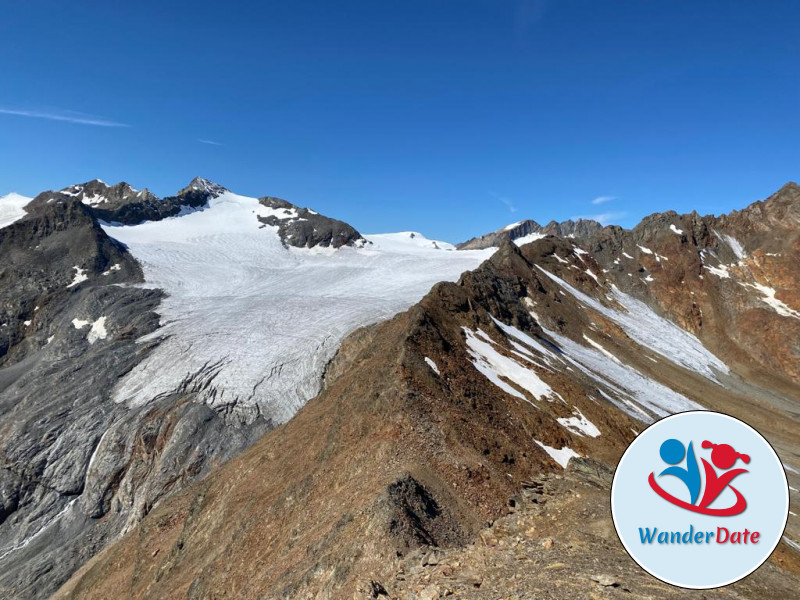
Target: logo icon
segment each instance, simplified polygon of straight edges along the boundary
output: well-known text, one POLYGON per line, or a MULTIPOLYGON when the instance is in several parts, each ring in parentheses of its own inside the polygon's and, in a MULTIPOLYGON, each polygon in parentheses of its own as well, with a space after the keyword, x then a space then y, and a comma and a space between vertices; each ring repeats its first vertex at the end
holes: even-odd
POLYGON ((669 502, 684 509, 701 514, 719 516, 731 516, 741 514, 747 508, 747 501, 741 492, 731 485, 732 480, 749 471, 743 468, 731 469, 739 459, 746 464, 750 463, 750 456, 736 451, 730 444, 715 444, 705 439, 700 446, 704 449, 712 449, 710 456, 713 467, 705 458, 701 458, 704 470, 704 478, 699 469, 692 442, 685 448, 683 443, 677 439, 672 438, 666 440, 661 444, 659 452, 661 459, 671 466, 660 472, 659 478, 667 475, 676 477, 684 483, 689 493, 690 501, 681 500, 665 490, 657 483, 655 472, 651 472, 648 478, 649 485, 657 494, 669 502), (735 494, 736 503, 726 508, 709 508, 727 487, 735 494), (705 481, 703 497, 699 498, 703 483, 705 481), (686 467, 677 466, 685 460, 686 467), (724 472, 718 474, 714 467, 724 472))
POLYGON ((623 546, 634 561, 648 573, 669 584, 690 589, 710 589, 728 585, 750 574, 765 562, 779 544, 789 517, 789 488, 784 468, 776 452, 763 436, 749 425, 733 417, 712 411, 698 410, 671 415, 651 424, 637 435, 623 454, 615 471, 611 492, 611 512, 615 529, 623 546))

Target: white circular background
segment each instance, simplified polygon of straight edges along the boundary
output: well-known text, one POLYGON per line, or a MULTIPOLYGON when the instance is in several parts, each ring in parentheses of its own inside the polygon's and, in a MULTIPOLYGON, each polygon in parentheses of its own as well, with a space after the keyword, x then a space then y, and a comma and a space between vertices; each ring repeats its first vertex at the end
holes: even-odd
MULTIPOLYGON (((637 563, 650 574, 670 584, 690 589, 707 589, 728 585, 750 574, 768 558, 780 541, 788 519, 789 501, 788 483, 780 460, 768 442, 752 427, 728 415, 707 411, 690 411, 669 416, 651 425, 633 441, 621 458, 614 476, 611 497, 612 516, 617 533, 626 550, 637 563), (747 499, 747 508, 739 515, 723 517, 699 514, 674 505, 657 495, 647 481, 652 471, 659 486, 677 498, 689 502, 688 491, 682 481, 674 476, 657 477, 668 465, 660 458, 659 449, 664 440, 675 438, 687 447, 692 442, 701 476, 705 482, 705 473, 701 458, 710 462, 711 449, 701 449, 704 439, 716 444, 730 444, 736 451, 751 456, 748 465, 738 460, 732 468, 743 468, 749 471, 736 477, 731 483, 747 499), (695 531, 713 531, 715 535, 708 544, 677 544, 641 543, 639 528, 658 528, 658 532, 688 531, 692 524, 695 531), (758 544, 746 544, 716 543, 717 526, 733 531, 759 531, 758 544)), ((724 508, 735 504, 735 494, 727 488, 708 508, 724 508)), ((685 466, 685 460, 677 466, 685 466)))

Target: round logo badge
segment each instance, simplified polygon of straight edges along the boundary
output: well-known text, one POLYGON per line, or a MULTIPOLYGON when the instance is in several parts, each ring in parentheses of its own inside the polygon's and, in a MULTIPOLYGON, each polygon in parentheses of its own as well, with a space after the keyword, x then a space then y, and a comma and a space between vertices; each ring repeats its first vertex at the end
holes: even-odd
POLYGON ((617 533, 627 552, 646 571, 666 583, 690 589, 710 589, 730 584, 748 575, 765 562, 780 541, 788 519, 789 503, 788 483, 780 460, 768 442, 752 427, 731 416, 708 411, 691 411, 670 416, 651 425, 636 438, 622 456, 614 476, 611 495, 612 516, 617 533))

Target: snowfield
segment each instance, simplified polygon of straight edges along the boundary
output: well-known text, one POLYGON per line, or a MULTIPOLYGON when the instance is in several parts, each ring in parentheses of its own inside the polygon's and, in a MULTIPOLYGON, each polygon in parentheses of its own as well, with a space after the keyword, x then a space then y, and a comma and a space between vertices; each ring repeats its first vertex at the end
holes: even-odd
POLYGON ((31 202, 32 198, 26 197, 15 193, 11 193, 0 198, 0 228, 5 227, 22 218, 26 213, 24 207, 31 202))
POLYGON ((657 314, 644 303, 624 293, 613 285, 610 298, 623 310, 617 310, 606 306, 575 288, 562 279, 538 266, 539 270, 583 304, 608 318, 621 327, 629 337, 640 345, 650 349, 676 364, 688 370, 693 371, 719 384, 718 374, 729 374, 729 369, 725 363, 704 347, 698 338, 657 314))
POLYGON ((162 327, 148 338, 163 338, 159 346, 121 381, 113 392, 116 401, 138 406, 177 390, 195 391, 209 405, 247 423, 260 415, 277 423, 285 422, 319 391, 322 372, 344 337, 358 327, 386 319, 418 302, 437 281, 455 281, 462 272, 475 268, 495 250, 455 251, 450 244, 429 240, 414 232, 366 236, 373 244, 360 248, 284 248, 274 227, 262 225, 256 217, 271 211, 254 199, 227 192, 210 201, 207 208, 160 221, 131 226, 103 225, 107 234, 124 243, 143 265, 147 287, 162 288, 168 295, 159 308, 162 327))

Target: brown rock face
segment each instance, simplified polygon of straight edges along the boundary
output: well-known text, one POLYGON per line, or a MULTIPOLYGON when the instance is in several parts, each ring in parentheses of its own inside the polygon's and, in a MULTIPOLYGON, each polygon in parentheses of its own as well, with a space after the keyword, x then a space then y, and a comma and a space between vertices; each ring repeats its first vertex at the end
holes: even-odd
MULTIPOLYGON (((694 403, 740 416, 767 434, 785 460, 797 465, 797 381, 767 378, 766 374, 791 367, 791 351, 774 363, 752 362, 760 342, 743 343, 723 354, 725 342, 735 339, 728 318, 744 319, 755 309, 766 324, 777 318, 756 299, 741 297, 738 282, 725 301, 668 297, 728 292, 710 271, 712 250, 724 265, 737 257, 728 234, 745 247, 745 265, 756 252, 755 240, 722 220, 670 214, 653 218, 631 232, 607 227, 582 249, 569 240, 549 237, 519 249, 507 241, 490 260, 455 284, 438 284, 418 305, 387 322, 354 332, 327 369, 324 391, 291 420, 194 485, 164 500, 130 533, 90 561, 55 597, 64 598, 325 598, 434 597, 497 598, 536 592, 557 597, 594 598, 611 590, 643 597, 695 597, 690 593, 657 584, 634 567, 614 538, 607 509, 609 469, 646 421, 694 403), (718 358, 704 355, 698 342, 633 298, 640 297, 698 334, 735 366, 730 371, 718 358), (666 335, 686 345, 674 351, 664 345, 666 335), (764 377, 741 378, 740 364, 764 377), (622 252, 634 257, 620 267, 622 252), (637 318, 650 325, 636 330, 637 318)), ((797 589, 797 556, 783 546, 775 563, 735 588, 737 597, 762 597, 797 589)), ((786 200, 765 202, 761 210, 771 211, 786 200)), ((724 590, 709 597, 734 597, 734 591, 724 590)), ((776 335, 792 326, 776 325, 776 335)))
POLYGON ((582 244, 605 270, 607 277, 621 289, 642 299, 697 336, 712 350, 746 375, 764 380, 777 378, 790 385, 800 380, 800 281, 797 266, 800 262, 800 185, 791 182, 767 199, 720 217, 677 214, 673 212, 651 215, 630 231, 608 227, 583 240, 582 244))

